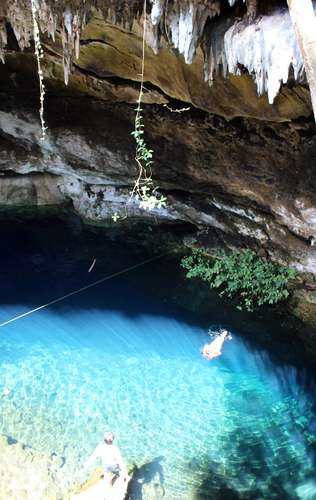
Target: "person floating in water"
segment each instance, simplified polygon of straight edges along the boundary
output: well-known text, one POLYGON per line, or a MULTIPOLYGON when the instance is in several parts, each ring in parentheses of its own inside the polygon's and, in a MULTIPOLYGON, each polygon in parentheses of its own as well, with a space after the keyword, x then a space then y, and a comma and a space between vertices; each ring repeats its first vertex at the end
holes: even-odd
POLYGON ((113 484, 113 480, 120 478, 124 481, 128 481, 128 474, 126 466, 123 460, 118 446, 114 445, 113 442, 115 438, 114 434, 111 432, 106 432, 104 435, 104 441, 98 445, 93 452, 84 465, 84 470, 88 468, 97 458, 101 459, 104 472, 104 477, 105 487, 108 488, 110 484, 113 484))
POLYGON ((215 358, 220 356, 222 354, 221 351, 224 342, 228 337, 229 339, 229 332, 226 330, 221 330, 219 333, 210 344, 205 344, 202 350, 201 349, 202 354, 206 359, 211 360, 215 358))

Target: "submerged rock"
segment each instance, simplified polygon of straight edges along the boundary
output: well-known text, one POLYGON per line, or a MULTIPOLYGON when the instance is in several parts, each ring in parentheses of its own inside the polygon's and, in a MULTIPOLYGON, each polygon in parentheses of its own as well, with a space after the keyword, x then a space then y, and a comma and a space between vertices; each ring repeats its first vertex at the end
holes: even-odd
POLYGON ((61 497, 63 494, 59 487, 58 480, 56 482, 55 471, 60 467, 56 458, 50 458, 14 440, 10 439, 2 435, 0 438, 0 451, 2 458, 0 461, 0 476, 1 480, 0 493, 0 497, 4 499, 19 500, 27 500, 32 498, 40 500, 54 500, 61 497))

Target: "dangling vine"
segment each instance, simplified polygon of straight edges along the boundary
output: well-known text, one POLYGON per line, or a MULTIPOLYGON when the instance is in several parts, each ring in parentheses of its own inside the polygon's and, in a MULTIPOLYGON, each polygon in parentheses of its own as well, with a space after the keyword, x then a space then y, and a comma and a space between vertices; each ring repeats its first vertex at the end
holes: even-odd
MULTIPOLYGON (((158 209, 164 207, 166 203, 166 197, 159 193, 158 187, 154 182, 152 178, 153 150, 148 147, 144 138, 144 124, 142 102, 144 91, 145 51, 145 45, 147 25, 146 13, 147 7, 147 0, 144 0, 143 9, 143 22, 142 53, 141 76, 139 95, 137 100, 137 104, 134 127, 132 134, 136 144, 135 159, 138 169, 138 174, 131 193, 131 198, 135 197, 140 203, 140 207, 146 210, 158 209)), ((44 116, 44 110, 45 88, 41 61, 45 55, 41 44, 38 20, 38 13, 39 9, 38 0, 30 0, 31 6, 33 26, 34 50, 37 62, 37 69, 39 81, 40 93, 40 106, 39 111, 41 127, 41 140, 45 139, 47 129, 44 116)), ((115 213, 113 218, 117 220, 119 217, 115 213)))
POLYGON ((142 100, 144 89, 145 54, 146 23, 147 25, 146 16, 147 0, 144 0, 143 13, 143 24, 142 53, 141 80, 139 95, 137 102, 134 130, 131 135, 135 138, 136 148, 135 160, 138 167, 138 176, 135 182, 131 195, 131 197, 135 196, 136 199, 140 200, 140 207, 149 210, 163 207, 166 203, 166 197, 162 195, 158 192, 158 186, 156 186, 152 178, 151 166, 153 162, 153 150, 148 147, 144 138, 144 122, 142 112, 142 100))
POLYGON ((45 88, 42 69, 41 64, 41 59, 43 59, 44 55, 40 39, 40 33, 38 24, 37 19, 37 13, 38 7, 37 0, 31 0, 31 5, 33 26, 34 46, 34 50, 37 62, 39 83, 40 91, 40 106, 39 111, 41 126, 41 140, 45 140, 46 136, 46 132, 47 128, 45 124, 44 113, 44 108, 45 88))

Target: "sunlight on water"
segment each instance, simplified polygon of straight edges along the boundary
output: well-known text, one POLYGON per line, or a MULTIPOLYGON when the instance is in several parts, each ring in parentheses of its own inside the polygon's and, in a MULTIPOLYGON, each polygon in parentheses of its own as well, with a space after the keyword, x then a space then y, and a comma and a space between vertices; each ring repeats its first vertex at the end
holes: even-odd
MULTIPOLYGON (((0 342, 0 397, 1 403, 0 432, 50 456, 54 454, 62 457, 62 465, 57 475, 60 489, 65 491, 71 486, 74 475, 99 441, 105 429, 114 430, 126 462, 142 467, 132 486, 132 499, 148 498, 144 484, 152 478, 157 485, 155 498, 179 499, 200 498, 223 498, 225 493, 249 494, 245 498, 307 498, 314 481, 316 430, 314 386, 299 379, 297 368, 273 364, 267 354, 254 349, 234 330, 233 340, 225 344, 223 356, 210 364, 202 358, 199 351, 207 339, 207 330, 196 320, 188 320, 179 312, 147 296, 141 285, 135 290, 120 277, 59 305, 46 309, 1 329, 0 342)), ((1 319, 12 317, 34 306, 34 300, 13 305, 9 300, 1 308, 1 319)), ((159 283, 159 272, 152 276, 159 283)))

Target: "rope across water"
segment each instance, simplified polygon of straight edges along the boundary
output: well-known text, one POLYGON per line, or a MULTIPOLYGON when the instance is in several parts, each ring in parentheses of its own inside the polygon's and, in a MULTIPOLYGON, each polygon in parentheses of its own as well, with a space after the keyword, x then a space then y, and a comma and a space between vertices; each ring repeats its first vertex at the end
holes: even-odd
POLYGON ((146 260, 117 272, 84 286, 78 289, 68 293, 60 297, 50 301, 31 310, 0 323, 0 327, 2 327, 20 319, 52 305, 61 301, 67 298, 82 292, 88 289, 98 285, 108 280, 133 270, 137 268, 159 259, 166 256, 169 252, 147 259, 146 260))

